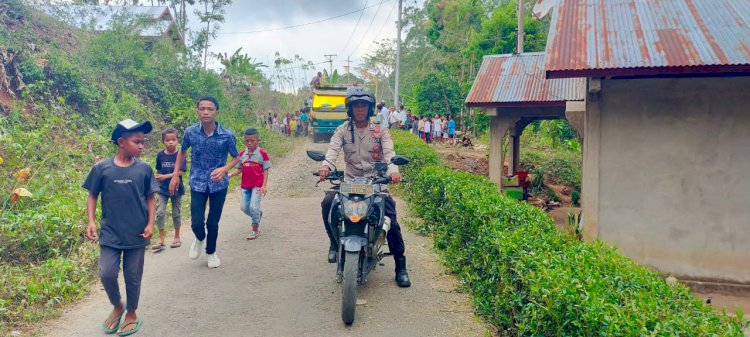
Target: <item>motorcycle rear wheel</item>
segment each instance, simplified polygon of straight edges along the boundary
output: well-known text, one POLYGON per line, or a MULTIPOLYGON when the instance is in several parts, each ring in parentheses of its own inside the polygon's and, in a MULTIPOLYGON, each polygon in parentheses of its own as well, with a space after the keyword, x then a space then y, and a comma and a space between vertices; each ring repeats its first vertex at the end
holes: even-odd
POLYGON ((359 263, 359 252, 346 252, 344 262, 344 266, 342 288, 342 319, 344 323, 348 325, 352 323, 355 317, 357 285, 357 275, 359 263))

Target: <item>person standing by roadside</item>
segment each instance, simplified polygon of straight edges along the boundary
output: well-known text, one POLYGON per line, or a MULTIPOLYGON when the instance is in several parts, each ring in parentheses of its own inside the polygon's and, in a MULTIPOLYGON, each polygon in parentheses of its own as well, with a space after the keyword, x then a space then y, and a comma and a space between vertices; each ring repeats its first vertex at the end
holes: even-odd
POLYGON ((277 113, 274 113, 273 118, 272 124, 273 130, 275 133, 279 133, 280 131, 280 127, 277 113))
POLYGON ((411 128, 411 132, 414 134, 419 136, 420 131, 419 130, 419 122, 422 120, 416 115, 412 115, 411 128))
POLYGON ((440 115, 436 115, 432 121, 433 125, 432 124, 433 135, 433 139, 437 141, 441 141, 442 131, 441 117, 440 115))
POLYGON ((283 135, 288 137, 289 135, 289 116, 288 112, 284 117, 282 121, 282 133, 283 135))
POLYGON ((388 108, 386 107, 384 102, 381 102, 379 106, 380 106, 380 111, 377 116, 377 119, 380 125, 381 125, 385 128, 389 128, 390 116, 390 112, 388 108))
POLYGON ((301 115, 300 113, 301 129, 301 134, 304 138, 308 136, 308 116, 305 110, 302 110, 301 115))
POLYGON ((400 129, 402 124, 401 119, 399 113, 393 105, 390 109, 389 114, 389 124, 390 128, 400 129))
MULTIPOLYGON (((184 187, 181 175, 177 193, 170 195, 169 188, 169 183, 174 173, 174 166, 178 152, 177 147, 179 143, 177 130, 173 128, 168 128, 162 131, 162 143, 166 146, 164 150, 159 152, 156 157, 155 167, 156 173, 155 177, 159 184, 159 190, 156 196, 156 223, 159 234, 159 244, 152 245, 152 251, 159 252, 165 248, 165 219, 167 203, 171 201, 172 216, 172 220, 174 228, 174 237, 170 248, 177 248, 181 246, 180 232, 181 224, 181 203, 184 192, 184 187)), ((184 161, 180 170, 183 172, 187 170, 186 164, 184 161)))
POLYGON ((431 131, 432 127, 432 123, 430 119, 426 116, 424 118, 424 127, 423 127, 425 143, 432 144, 432 135, 431 131))
POLYGON ((192 159, 189 180, 191 196, 191 207, 192 229, 196 237, 189 251, 189 257, 194 260, 199 257, 204 245, 207 256, 207 264, 209 268, 215 268, 220 266, 220 260, 216 253, 216 243, 218 236, 219 223, 229 184, 227 172, 239 163, 239 154, 233 133, 219 124, 216 120, 219 110, 219 104, 216 98, 208 96, 200 98, 197 102, 197 113, 200 123, 192 125, 186 129, 180 150, 175 161, 175 174, 172 178, 169 185, 170 195, 174 195, 178 191, 180 169, 189 148, 191 149, 192 159), (209 206, 208 218, 205 218, 206 202, 209 206), (228 164, 226 163, 228 154, 233 158, 228 164))
POLYGON ((418 119, 418 134, 419 138, 425 141, 426 141, 424 134, 425 121, 424 116, 420 116, 418 119))
POLYGON ((298 137, 298 125, 297 118, 294 116, 291 117, 290 126, 290 134, 294 136, 292 137, 298 137))
POLYGON ((455 136, 456 124, 451 114, 447 123, 449 141, 451 145, 455 145, 455 136))
POLYGON ((84 235, 91 241, 99 240, 100 249, 99 266, 99 276, 109 300, 114 308, 102 326, 105 333, 110 334, 117 332, 122 337, 139 331, 143 320, 135 314, 139 303, 145 253, 145 249, 153 235, 155 211, 155 195, 159 188, 152 168, 146 163, 137 159, 142 153, 145 141, 145 134, 153 130, 150 122, 137 123, 129 118, 117 123, 110 140, 117 145, 117 153, 112 157, 103 160, 94 165, 81 186, 89 191, 86 210, 88 222, 84 235), (122 264, 127 302, 123 304, 117 278, 122 264), (97 238, 96 210, 98 197, 101 196, 101 227, 97 238), (120 322, 124 313, 125 319, 120 322))

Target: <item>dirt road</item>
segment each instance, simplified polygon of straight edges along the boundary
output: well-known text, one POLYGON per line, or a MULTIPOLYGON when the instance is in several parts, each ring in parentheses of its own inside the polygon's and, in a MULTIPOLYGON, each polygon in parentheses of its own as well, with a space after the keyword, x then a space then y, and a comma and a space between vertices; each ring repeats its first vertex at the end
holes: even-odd
MULTIPOLYGON (((323 188, 315 188, 311 172, 318 166, 304 155, 305 148, 325 149, 323 144, 305 144, 274 163, 269 184, 269 196, 263 200, 263 236, 253 241, 244 240, 249 230, 248 219, 238 208, 236 192, 228 198, 221 223, 217 252, 223 265, 216 269, 207 269, 204 253, 199 260, 191 260, 186 256, 193 236, 186 224, 183 247, 155 254, 147 252, 140 305, 138 313, 145 321, 138 336, 483 336, 486 328, 474 318, 468 295, 455 292, 456 278, 445 273, 431 249, 430 239, 403 230, 407 248, 408 267, 413 283, 411 288, 398 288, 393 279, 393 259, 389 257, 371 275, 367 285, 359 288, 356 318, 353 325, 345 326, 340 319, 341 291, 334 278, 335 266, 326 262, 327 240, 320 218, 320 202, 323 188)), ((68 310, 46 329, 46 336, 105 336, 100 325, 111 309, 101 286, 97 283, 91 295, 78 305, 68 310)))

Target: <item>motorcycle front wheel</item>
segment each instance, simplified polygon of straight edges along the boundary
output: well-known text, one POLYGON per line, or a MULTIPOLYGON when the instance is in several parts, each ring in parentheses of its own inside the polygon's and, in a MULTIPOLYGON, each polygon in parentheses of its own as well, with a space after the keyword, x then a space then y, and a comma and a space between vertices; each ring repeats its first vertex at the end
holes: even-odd
POLYGON ((359 262, 359 252, 346 252, 344 261, 342 289, 343 296, 342 299, 342 319, 345 324, 351 324, 354 320, 356 303, 357 281, 357 277, 359 262))

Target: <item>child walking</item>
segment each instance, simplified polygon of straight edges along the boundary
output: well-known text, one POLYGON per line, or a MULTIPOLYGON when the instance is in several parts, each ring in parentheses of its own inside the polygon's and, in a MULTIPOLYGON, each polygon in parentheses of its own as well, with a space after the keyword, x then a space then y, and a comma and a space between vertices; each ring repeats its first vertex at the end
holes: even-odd
MULTIPOLYGON (((180 232, 181 224, 181 201, 184 194, 184 187, 181 175, 178 190, 174 195, 170 196, 169 187, 170 180, 174 174, 174 165, 177 157, 178 133, 176 129, 169 128, 162 131, 162 142, 165 148, 157 154, 155 163, 156 179, 159 183, 159 190, 156 196, 156 223, 159 233, 159 243, 152 246, 152 251, 159 252, 165 248, 165 219, 167 203, 171 200, 172 218, 174 229, 174 238, 170 248, 176 248, 181 246, 180 232)), ((180 170, 183 172, 187 170, 186 164, 184 161, 180 170)))
POLYGON ((242 211, 251 217, 252 224, 250 233, 246 239, 251 240, 258 238, 260 235, 259 227, 262 213, 260 209, 261 201, 261 197, 266 195, 267 191, 268 170, 272 167, 267 152, 258 146, 260 139, 257 130, 253 128, 245 130, 243 142, 247 148, 240 152, 240 162, 237 166, 237 170, 230 175, 235 176, 241 174, 240 207, 242 211))
POLYGON ((98 199, 101 195, 102 218, 98 237, 100 246, 99 275, 110 302, 115 307, 103 324, 104 333, 116 333, 120 336, 131 335, 139 330, 143 320, 136 315, 139 299, 143 269, 145 250, 153 233, 155 209, 154 195, 159 189, 152 168, 146 163, 137 159, 143 151, 145 140, 145 134, 153 130, 150 122, 137 123, 129 118, 118 123, 113 132, 111 139, 118 147, 115 157, 105 159, 94 165, 82 186, 89 191, 87 202, 88 225, 84 236, 93 241, 97 239, 96 211, 98 199), (121 261, 124 276, 126 293, 126 306, 121 300, 118 279, 121 261), (120 321, 126 310, 124 321, 120 321))

